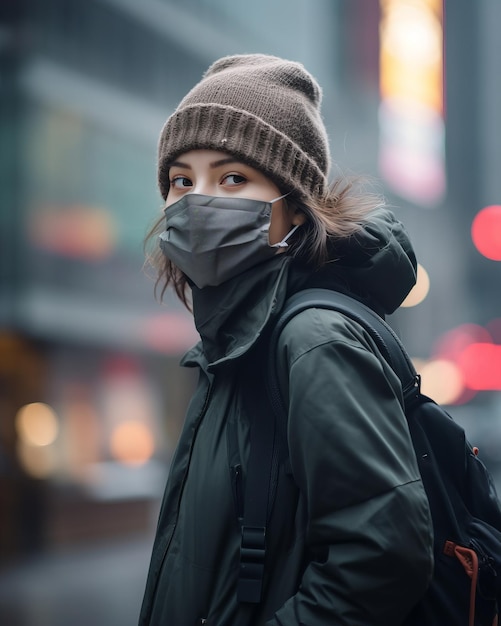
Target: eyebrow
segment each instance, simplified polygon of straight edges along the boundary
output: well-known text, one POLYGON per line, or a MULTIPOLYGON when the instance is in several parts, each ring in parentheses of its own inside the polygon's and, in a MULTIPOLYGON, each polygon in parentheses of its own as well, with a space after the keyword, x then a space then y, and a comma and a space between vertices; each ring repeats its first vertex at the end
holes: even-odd
MULTIPOLYGON (((211 169, 215 169, 221 166, 231 163, 243 163, 237 159, 233 157, 228 157, 210 163, 209 166, 211 169)), ((179 161, 174 161, 169 164, 169 168, 176 167, 187 169, 191 170, 192 168, 190 164, 179 161)))

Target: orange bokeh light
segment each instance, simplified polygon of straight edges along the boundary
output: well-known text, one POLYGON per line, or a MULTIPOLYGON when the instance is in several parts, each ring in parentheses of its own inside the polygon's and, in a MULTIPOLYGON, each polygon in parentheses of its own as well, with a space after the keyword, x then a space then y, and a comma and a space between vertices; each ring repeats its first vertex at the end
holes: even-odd
POLYGON ((110 449, 113 457, 120 462, 130 465, 140 465, 146 463, 152 456, 154 452, 154 442, 152 434, 148 427, 142 422, 135 420, 131 420, 120 423, 112 432, 110 442, 110 449))
POLYGON ((433 398, 436 402, 446 405, 452 405, 459 401, 464 391, 464 385, 461 371, 455 363, 444 359, 438 359, 427 362, 420 367, 421 381, 421 389, 424 394, 433 398))

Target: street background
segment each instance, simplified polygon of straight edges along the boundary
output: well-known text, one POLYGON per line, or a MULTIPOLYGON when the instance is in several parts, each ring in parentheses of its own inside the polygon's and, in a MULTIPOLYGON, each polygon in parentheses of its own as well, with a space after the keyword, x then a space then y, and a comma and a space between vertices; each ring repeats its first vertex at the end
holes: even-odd
POLYGON ((323 86, 323 116, 330 136, 334 177, 343 173, 369 175, 410 232, 419 260, 418 283, 405 304, 391 319, 422 375, 424 390, 439 401, 462 423, 501 490, 501 263, 501 4, 496 0, 315 0, 43 0, 5 0, 0 11, 0 626, 133 626, 137 621, 160 499, 192 386, 194 374, 177 367, 182 353, 198 339, 190 316, 169 292, 161 304, 154 296, 154 279, 144 260, 143 239, 163 208, 156 182, 156 147, 162 124, 212 61, 226 54, 259 52, 301 61, 323 86))

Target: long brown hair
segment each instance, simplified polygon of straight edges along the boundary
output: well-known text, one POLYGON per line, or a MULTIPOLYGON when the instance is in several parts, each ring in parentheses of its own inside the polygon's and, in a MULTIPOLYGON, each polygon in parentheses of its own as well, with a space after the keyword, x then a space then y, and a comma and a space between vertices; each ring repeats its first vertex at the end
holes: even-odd
MULTIPOLYGON (((288 211, 302 211, 306 216, 305 223, 291 240, 286 253, 300 259, 313 269, 317 269, 332 260, 332 245, 336 240, 348 238, 360 231, 372 212, 385 204, 381 195, 367 190, 368 179, 357 177, 350 178, 343 176, 336 180, 324 196, 318 199, 304 200, 294 191, 285 199, 288 211)), ((158 242, 158 237, 165 228, 165 219, 162 215, 152 226, 145 237, 146 263, 156 270, 155 294, 161 300, 167 288, 172 286, 176 294, 187 308, 191 309, 189 299, 189 285, 186 275, 161 252, 158 242)))

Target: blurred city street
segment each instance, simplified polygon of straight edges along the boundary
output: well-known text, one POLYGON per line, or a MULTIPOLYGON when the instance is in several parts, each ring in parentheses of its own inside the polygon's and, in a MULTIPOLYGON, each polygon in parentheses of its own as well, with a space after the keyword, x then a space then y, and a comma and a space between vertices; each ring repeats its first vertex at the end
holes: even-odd
POLYGON ((254 0, 249 4, 226 0, 1 0, 0 5, 0 447, 0 626, 137 626, 158 511, 169 468, 197 380, 198 368, 178 366, 182 357, 200 338, 193 316, 170 288, 162 295, 163 256, 158 269, 153 262, 160 252, 155 227, 164 223, 165 200, 158 187, 157 156, 159 132, 180 101, 215 60, 225 55, 262 52, 303 63, 323 87, 322 117, 331 140, 332 183, 362 176, 370 191, 382 196, 412 239, 418 262, 415 288, 388 321, 401 337, 421 378, 423 392, 445 407, 464 429, 501 490, 501 73, 500 0, 377 0, 254 0))
POLYGON ((113 542, 99 543, 76 549, 41 554, 4 572, 0 572, 0 626, 135 626, 137 622, 146 576, 152 540, 151 536, 137 536, 113 542))

